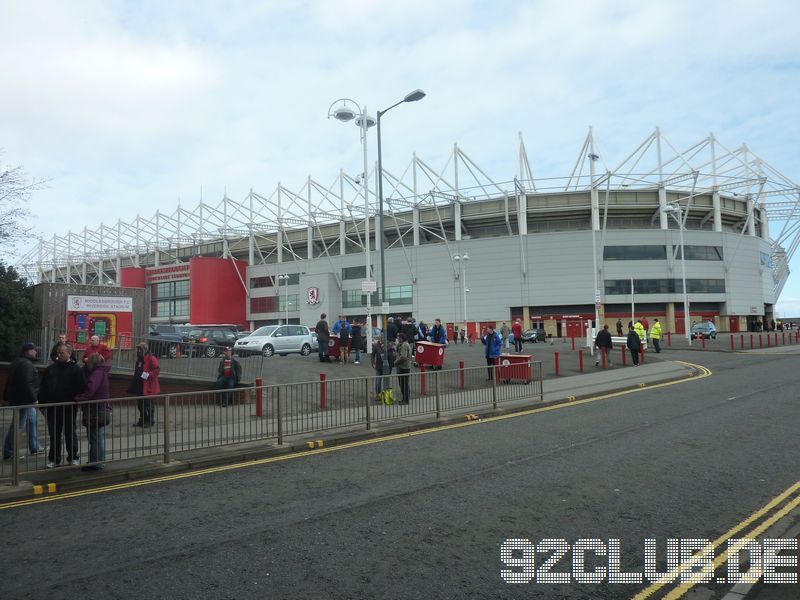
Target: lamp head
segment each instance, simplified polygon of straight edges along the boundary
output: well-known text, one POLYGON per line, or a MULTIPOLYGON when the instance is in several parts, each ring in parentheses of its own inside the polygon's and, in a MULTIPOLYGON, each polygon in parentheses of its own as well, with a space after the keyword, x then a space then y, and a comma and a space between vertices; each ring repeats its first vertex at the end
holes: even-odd
POLYGON ((599 160, 599 155, 592 153, 591 152, 588 156, 589 159, 594 162, 595 161, 599 160))
POLYGON ((366 117, 366 129, 370 128, 376 125, 376 119, 370 115, 366 115, 364 116, 360 115, 355 118, 355 123, 360 129, 362 126, 362 120, 366 117))
POLYGON ((356 114, 354 110, 346 106, 342 106, 334 110, 332 114, 334 118, 343 122, 348 122, 356 118, 356 114))
POLYGON ((425 97, 426 93, 420 89, 416 89, 405 96, 404 102, 411 102, 418 101, 425 97))

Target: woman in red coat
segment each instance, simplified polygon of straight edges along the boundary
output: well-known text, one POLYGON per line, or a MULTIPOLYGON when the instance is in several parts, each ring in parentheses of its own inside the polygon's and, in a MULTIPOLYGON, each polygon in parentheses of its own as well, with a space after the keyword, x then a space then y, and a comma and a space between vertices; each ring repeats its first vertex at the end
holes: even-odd
POLYGON ((151 397, 160 393, 160 386, 158 378, 160 372, 160 368, 157 358, 149 352, 147 343, 143 342, 137 345, 137 357, 132 381, 128 391, 132 394, 140 397, 137 403, 140 415, 139 420, 133 425, 139 427, 147 427, 155 425, 155 411, 151 397))

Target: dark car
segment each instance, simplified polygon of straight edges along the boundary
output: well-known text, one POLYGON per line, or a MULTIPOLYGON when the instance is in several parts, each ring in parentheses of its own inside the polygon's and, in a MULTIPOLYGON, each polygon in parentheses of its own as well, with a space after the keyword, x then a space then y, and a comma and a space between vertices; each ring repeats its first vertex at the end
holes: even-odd
POLYGON ((528 329, 522 333, 522 342, 546 342, 546 336, 544 328, 537 329, 528 329))
POLYGON ((186 344, 188 340, 188 333, 192 329, 190 326, 169 324, 151 324, 149 328, 148 337, 148 345, 150 352, 157 356, 162 357, 175 358, 184 353, 186 344))
POLYGON ((715 325, 709 321, 705 321, 692 325, 690 334, 692 340, 701 338, 710 339, 716 339, 717 333, 715 325))
POLYGON ((196 326, 189 332, 188 341, 195 356, 203 356, 211 358, 221 355, 225 347, 233 347, 237 339, 237 331, 233 326, 221 325, 210 325, 206 326, 196 326))

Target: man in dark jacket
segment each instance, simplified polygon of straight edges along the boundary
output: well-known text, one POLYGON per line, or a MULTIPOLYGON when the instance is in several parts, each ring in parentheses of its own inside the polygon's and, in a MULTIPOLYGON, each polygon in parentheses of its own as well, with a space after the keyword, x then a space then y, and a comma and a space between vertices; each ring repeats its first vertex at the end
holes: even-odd
POLYGON ((320 319, 315 328, 317 334, 318 346, 318 354, 320 362, 330 362, 329 351, 330 330, 326 318, 327 317, 326 313, 322 313, 320 319))
MULTIPOLYGON (((431 342, 446 345, 448 344, 446 328, 443 327, 440 319, 435 319, 434 326, 430 328, 429 335, 431 342)), ((432 367, 432 370, 441 370, 442 366, 432 367)))
POLYGON ((608 325, 604 325, 603 329, 596 335, 595 345, 597 349, 597 354, 595 366, 599 366, 602 354, 605 353, 608 366, 612 366, 610 357, 613 346, 612 336, 608 329, 608 325))
MULTIPOLYGON (((237 387, 241 379, 241 365, 232 355, 232 347, 225 347, 223 351, 223 356, 218 367, 218 376, 216 384, 217 388, 227 390, 233 389, 237 387)), ((231 404, 232 396, 232 392, 223 392, 218 398, 216 404, 224 406, 231 404)))
POLYGON ((634 366, 638 366, 639 362, 639 357, 641 345, 641 339, 639 335, 635 330, 632 324, 629 324, 628 329, 628 333, 626 343, 627 346, 630 351, 634 366))
POLYGON ((386 341, 390 343, 395 343, 398 331, 397 322, 399 324, 399 320, 396 322, 393 317, 389 317, 388 320, 386 330, 386 341))
POLYGON ((4 441, 3 452, 4 459, 9 459, 13 456, 15 422, 19 423, 18 429, 22 431, 27 428, 28 445, 30 454, 37 454, 41 449, 38 441, 37 426, 37 409, 31 405, 36 404, 39 386, 37 372, 33 363, 37 355, 37 346, 30 342, 23 345, 19 356, 9 367, 8 376, 3 396, 3 403, 12 406, 28 406, 28 408, 16 410, 4 441))
MULTIPOLYGON (((40 404, 74 403, 76 396, 84 391, 85 381, 82 369, 69 360, 73 349, 67 344, 60 344, 57 349, 56 360, 45 370, 39 390, 38 399, 40 404)), ((79 465, 79 448, 75 421, 76 411, 73 405, 48 407, 45 411, 50 442, 48 455, 47 468, 54 468, 62 462, 62 433, 67 451, 67 458, 70 465, 79 465)))

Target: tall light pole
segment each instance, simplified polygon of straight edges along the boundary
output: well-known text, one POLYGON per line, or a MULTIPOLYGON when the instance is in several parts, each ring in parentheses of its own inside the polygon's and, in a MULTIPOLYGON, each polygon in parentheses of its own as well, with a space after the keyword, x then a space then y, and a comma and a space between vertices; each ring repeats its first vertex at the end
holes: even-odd
MULTIPOLYGON (((385 291, 386 287, 385 264, 384 217, 383 184, 382 151, 381 132, 381 117, 393 108, 405 102, 413 102, 418 101, 425 97, 425 92, 420 89, 416 89, 408 94, 401 100, 383 110, 377 111, 377 134, 378 172, 379 224, 376 234, 376 241, 379 234, 381 236, 380 253, 381 289, 381 303, 385 302, 386 296, 385 291)), ((382 338, 384 346, 383 367, 383 375, 388 374, 388 344, 386 338, 387 325, 385 320, 382 332, 382 338)))
POLYGON ((466 286, 466 267, 469 260, 469 256, 466 252, 462 255, 454 255, 452 260, 458 261, 460 265, 460 275, 463 292, 463 306, 464 328, 464 334, 467 335, 467 292, 469 291, 466 286))
MULTIPOLYGON (((599 315, 599 309, 601 301, 601 295, 598 283, 598 268, 597 257, 596 234, 596 221, 599 221, 599 207, 598 203, 597 190, 595 186, 595 163, 600 157, 594 153, 593 137, 592 139, 592 150, 588 156, 590 163, 591 190, 590 224, 592 235, 593 278, 594 292, 595 320, 595 328, 592 336, 592 340, 596 339, 596 335, 600 328, 599 315), (598 214, 596 219, 596 211, 598 214)), ((588 339, 586 344, 591 345, 588 339)))
POLYGON ((692 344, 691 339, 690 321, 688 297, 687 282, 686 283, 685 255, 682 210, 680 204, 676 203, 670 203, 664 207, 663 212, 670 214, 677 220, 679 226, 679 230, 681 254, 682 282, 683 292, 684 321, 685 335, 690 346, 692 344))
POLYGON ((284 324, 288 324, 289 317, 288 316, 289 309, 288 304, 288 286, 290 277, 287 273, 278 275, 278 280, 284 282, 285 292, 285 300, 284 304, 285 314, 285 320, 284 324))
MULTIPOLYGON (((368 189, 368 168, 367 135, 368 129, 376 124, 375 119, 368 114, 366 106, 360 107, 358 103, 348 98, 343 98, 333 102, 328 111, 328 116, 343 122, 348 122, 354 119, 361 132, 361 139, 363 150, 363 172, 361 177, 364 198, 365 244, 365 276, 367 281, 372 281, 370 246, 370 215, 368 189), (334 111, 333 106, 339 104, 334 111)), ((366 345, 367 355, 372 353, 372 337, 371 292, 367 292, 366 345)))

